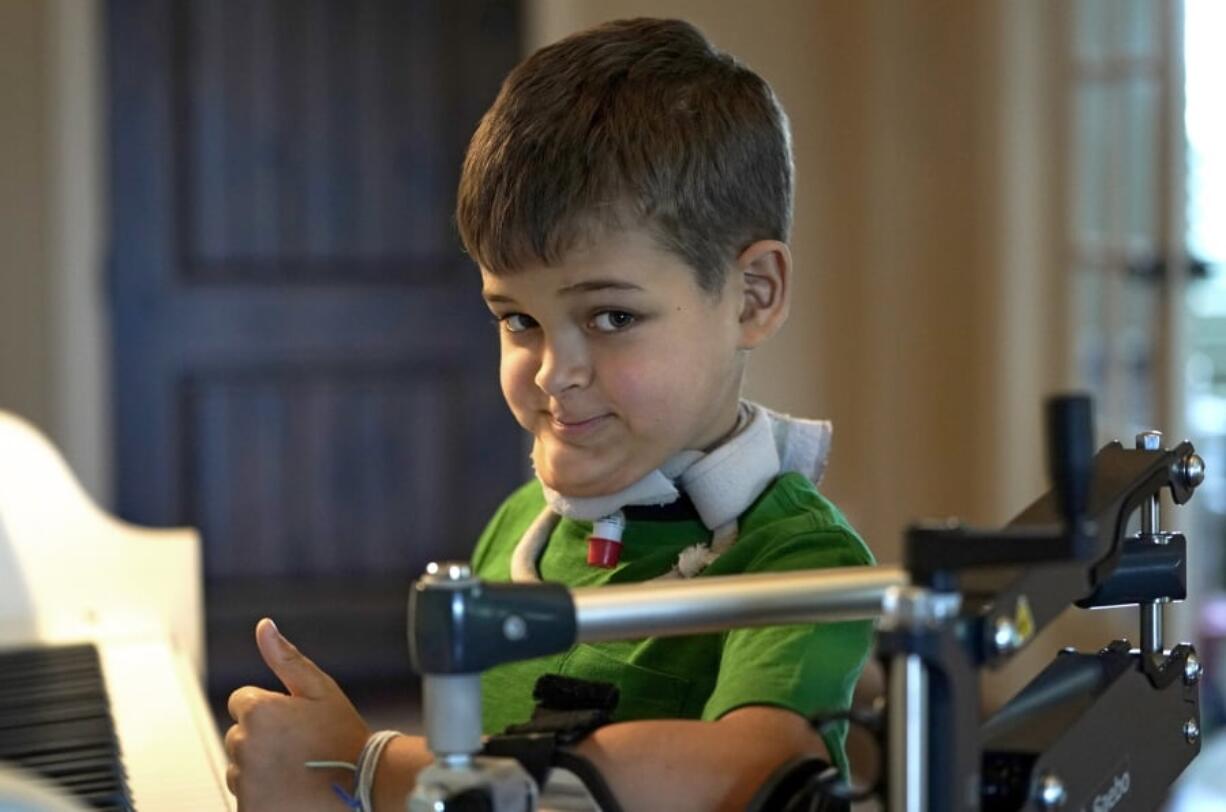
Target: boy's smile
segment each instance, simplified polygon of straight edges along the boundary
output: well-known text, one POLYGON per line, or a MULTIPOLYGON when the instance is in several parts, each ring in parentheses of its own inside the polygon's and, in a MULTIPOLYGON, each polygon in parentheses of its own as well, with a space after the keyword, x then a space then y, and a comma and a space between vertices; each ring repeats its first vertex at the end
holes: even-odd
POLYGON ((543 483, 569 497, 610 494, 631 485, 683 449, 706 449, 721 440, 735 426, 743 368, 740 278, 732 271, 719 296, 700 289, 692 269, 640 228, 598 238, 551 267, 540 263, 500 277, 483 270, 483 294, 501 329, 501 387, 515 418, 534 437, 533 462, 543 483))

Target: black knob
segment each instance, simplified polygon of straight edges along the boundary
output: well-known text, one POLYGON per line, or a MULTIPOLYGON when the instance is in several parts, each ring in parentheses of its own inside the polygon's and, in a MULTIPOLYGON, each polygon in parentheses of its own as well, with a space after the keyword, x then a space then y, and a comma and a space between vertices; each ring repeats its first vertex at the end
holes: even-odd
POLYGON ((1046 418, 1049 472, 1058 509, 1069 527, 1079 528, 1087 512, 1092 475, 1094 439, 1093 426, 1093 408, 1091 396, 1083 394, 1069 394, 1051 397, 1046 404, 1046 418))

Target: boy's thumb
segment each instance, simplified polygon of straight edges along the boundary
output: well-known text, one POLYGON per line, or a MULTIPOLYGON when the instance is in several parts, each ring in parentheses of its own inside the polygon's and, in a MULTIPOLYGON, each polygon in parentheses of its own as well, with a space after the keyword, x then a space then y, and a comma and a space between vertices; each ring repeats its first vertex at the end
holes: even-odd
POLYGON ((311 699, 321 699, 331 693, 334 687, 332 679, 283 636, 270 618, 263 618, 256 625, 256 641, 263 660, 283 684, 291 695, 311 699))

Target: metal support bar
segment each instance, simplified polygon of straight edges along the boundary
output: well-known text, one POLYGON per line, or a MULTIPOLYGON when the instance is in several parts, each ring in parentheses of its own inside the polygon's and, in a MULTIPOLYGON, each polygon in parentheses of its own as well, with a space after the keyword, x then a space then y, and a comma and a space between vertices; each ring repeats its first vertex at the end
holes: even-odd
POLYGON ((577 639, 586 642, 653 636, 667 636, 721 631, 729 628, 878 618, 882 611, 882 603, 887 589, 906 585, 909 579, 905 569, 886 567, 849 567, 818 571, 801 571, 625 584, 571 590, 576 612, 577 639))
POLYGON ((922 659, 916 654, 899 654, 894 659, 890 671, 888 691, 888 739, 889 745, 888 788, 890 812, 926 812, 928 807, 927 780, 928 691, 927 676, 922 659))
POLYGON ((1140 649, 1145 653, 1161 654, 1164 648, 1163 629, 1163 622, 1164 616, 1162 604, 1157 602, 1142 603, 1139 608, 1141 627, 1141 638, 1140 649))
MULTIPOLYGON (((1139 605, 1141 646, 1141 652, 1162 654, 1164 648, 1163 631, 1164 612, 1161 602, 1147 602, 1139 605)), ((1154 493, 1141 506, 1141 536, 1152 541, 1160 532, 1160 507, 1158 494, 1154 493)), ((1162 433, 1155 431, 1147 431, 1136 435, 1136 448, 1148 450, 1160 450, 1162 446, 1162 433)))
POLYGON ((431 752, 455 766, 469 761, 482 748, 481 701, 480 674, 428 675, 422 676, 423 724, 427 745, 431 752))

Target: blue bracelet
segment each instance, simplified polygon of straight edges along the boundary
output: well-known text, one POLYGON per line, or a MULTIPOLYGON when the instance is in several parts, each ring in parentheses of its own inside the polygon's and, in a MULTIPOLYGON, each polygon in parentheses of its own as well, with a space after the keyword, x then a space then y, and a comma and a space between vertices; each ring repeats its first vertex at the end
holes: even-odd
POLYGON ((362 807, 360 800, 356 797, 350 794, 338 784, 334 783, 330 785, 334 792, 345 804, 350 809, 361 811, 362 807))

